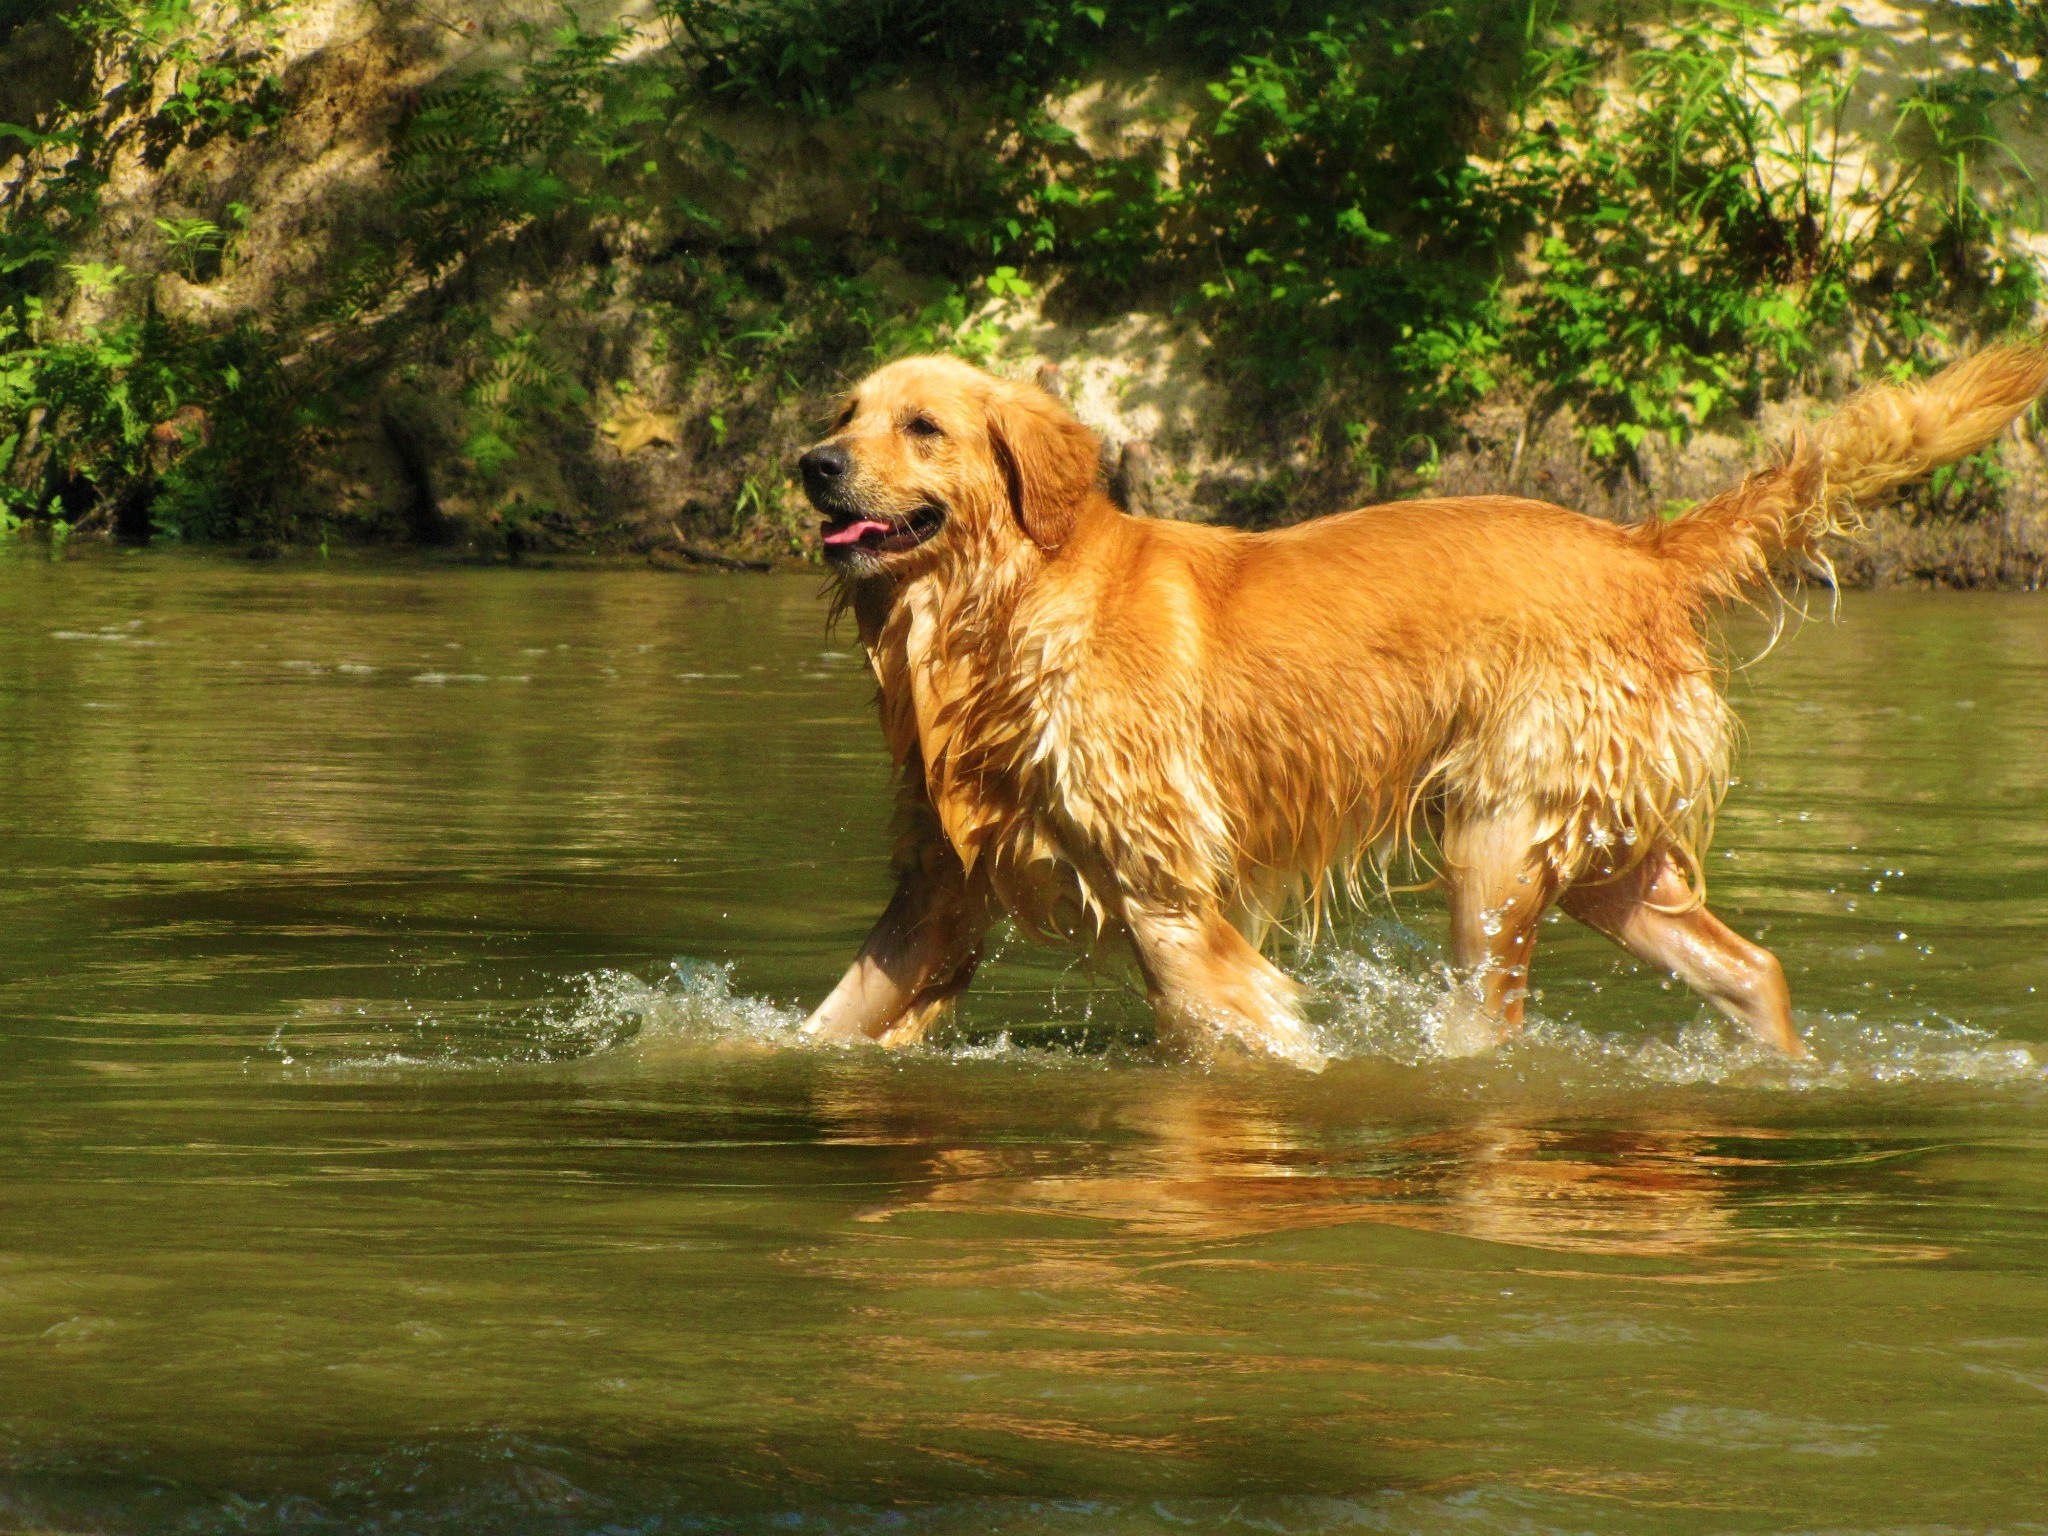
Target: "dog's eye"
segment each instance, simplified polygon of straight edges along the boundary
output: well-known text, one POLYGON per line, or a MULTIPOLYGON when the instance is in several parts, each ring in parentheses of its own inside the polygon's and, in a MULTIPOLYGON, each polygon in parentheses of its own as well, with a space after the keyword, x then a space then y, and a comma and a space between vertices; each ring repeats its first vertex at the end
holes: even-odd
POLYGON ((849 402, 831 429, 835 433, 844 429, 855 416, 857 407, 855 403, 849 402))
POLYGON ((943 435, 941 429, 928 418, 920 416, 913 419, 906 424, 904 430, 912 436, 929 438, 943 435))

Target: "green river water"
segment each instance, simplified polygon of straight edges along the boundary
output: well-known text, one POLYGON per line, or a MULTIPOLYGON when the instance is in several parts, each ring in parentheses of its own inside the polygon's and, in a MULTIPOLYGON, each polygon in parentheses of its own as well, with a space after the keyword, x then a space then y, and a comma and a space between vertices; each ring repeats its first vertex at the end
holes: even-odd
POLYGON ((2021 595, 1853 595, 1733 681, 1751 735, 1710 866, 1717 906, 1784 957, 1814 1064, 1778 1064, 1568 922, 1544 928, 1537 1027, 1492 1060, 1447 1061, 1431 1050, 1440 906, 1409 895, 1287 963, 1314 981, 1336 1064, 1320 1078, 1243 1062, 1192 1068, 1147 1056, 1143 1004, 1123 979, 1013 941, 984 976, 947 1047, 899 1057, 802 1047, 792 1028, 840 970, 886 893, 887 772, 852 636, 827 634, 814 578, 269 565, 145 555, 0 560, 0 1530, 128 1533, 1265 1532, 2048 1532, 2048 599, 2021 595))

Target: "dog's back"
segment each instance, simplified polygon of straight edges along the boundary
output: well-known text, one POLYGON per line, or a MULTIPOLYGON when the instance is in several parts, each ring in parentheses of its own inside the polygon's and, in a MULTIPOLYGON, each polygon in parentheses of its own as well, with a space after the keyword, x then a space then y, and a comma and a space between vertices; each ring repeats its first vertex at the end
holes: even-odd
POLYGON ((1629 530, 1542 503, 1508 497, 1391 503, 1257 535, 1129 519, 1079 562, 1116 613, 1062 600, 1046 607, 1094 616, 1087 661, 1068 682, 1066 720, 1087 723, 1088 740, 1057 743, 1091 765, 1073 777, 1095 783, 1124 767, 1177 789, 1179 826, 1219 826, 1230 868, 1216 871, 1222 897, 1270 920, 1292 895, 1313 900, 1404 840, 1415 819, 1512 803, 1537 806, 1560 878, 1663 837, 1702 838, 1725 776, 1730 729, 1693 604, 1675 592, 1670 562, 1629 530))
POLYGON ((1715 599, 1761 587, 1776 556, 1812 552, 1823 534, 1855 527, 1856 507, 1993 439, 2048 384, 2048 349, 2017 346, 1976 355, 1923 385, 1869 389, 1794 448, 1787 461, 1679 517, 1625 528, 1542 502, 1502 496, 1422 500, 1375 506, 1257 535, 1126 518, 1115 526, 1092 582, 1119 593, 1117 619, 1096 622, 1095 637, 1119 683, 1143 678, 1144 723, 1165 714, 1194 723, 1202 736, 1191 779, 1217 798, 1209 816, 1227 824, 1240 882, 1285 869, 1304 891, 1317 891, 1332 868, 1405 835, 1414 814, 1481 816, 1510 805, 1533 814, 1557 881, 1615 872, 1655 845, 1695 858, 1725 785, 1734 725, 1720 696, 1702 619, 1715 599))

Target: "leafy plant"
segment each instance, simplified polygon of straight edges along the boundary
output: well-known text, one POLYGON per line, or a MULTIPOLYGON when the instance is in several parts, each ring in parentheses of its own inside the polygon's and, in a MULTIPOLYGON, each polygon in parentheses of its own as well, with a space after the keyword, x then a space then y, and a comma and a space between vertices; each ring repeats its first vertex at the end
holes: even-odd
POLYGON ((1502 179, 1509 196, 1543 215, 1540 267, 1514 318, 1510 349, 1550 402, 1575 406, 1587 444, 1599 457, 1629 456, 1654 437, 1672 441, 1776 384, 1797 380, 1854 315, 1908 354, 1947 310, 1995 331, 2028 313, 2041 295, 2041 273, 1971 187, 1970 157, 1999 145, 1979 112, 1956 104, 1976 91, 1964 75, 1925 82, 1903 100, 1890 144, 1855 139, 1843 126, 1860 71, 1860 33, 1838 12, 1832 28, 1788 30, 1770 8, 1731 4, 1685 10, 1618 58, 1632 88, 1624 102, 1580 90, 1595 61, 1576 46, 1538 55, 1502 179))
POLYGON ((226 240, 226 232, 214 221, 203 218, 158 218, 153 221, 163 234, 167 258, 187 279, 196 281, 201 263, 220 252, 226 240))
MULTIPOLYGON (((66 9, 62 18, 93 53, 94 89, 78 102, 62 104, 42 124, 0 126, 21 152, 0 197, 0 436, 14 444, 0 470, 0 502, 10 514, 116 526, 132 536, 175 526, 213 537, 245 531, 279 515, 276 501, 290 481, 298 408, 285 402, 274 347, 248 322, 210 333, 165 319, 128 291, 135 275, 120 264, 76 257, 97 226, 100 193, 118 156, 132 151, 148 166, 224 134, 248 138, 278 121, 284 102, 270 70, 278 34, 278 7, 269 0, 210 5, 190 0, 92 0, 66 9), (209 422, 203 444, 163 435, 164 423, 188 408, 209 422)), ((195 281, 248 220, 249 210, 231 203, 219 215, 157 218, 166 263, 195 281)))
POLYGON ((504 334, 488 330, 482 337, 482 353, 464 396, 473 425, 462 451, 488 481, 518 457, 517 441, 526 422, 566 404, 582 404, 585 392, 567 379, 549 357, 538 333, 523 327, 504 334))

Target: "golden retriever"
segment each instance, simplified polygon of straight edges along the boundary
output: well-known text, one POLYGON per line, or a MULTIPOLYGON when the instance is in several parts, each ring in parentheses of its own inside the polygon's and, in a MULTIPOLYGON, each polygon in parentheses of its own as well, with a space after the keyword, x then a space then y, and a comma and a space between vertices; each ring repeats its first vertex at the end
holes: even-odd
POLYGON ((1422 823, 1435 832, 1450 909, 1452 954, 1489 1041, 1521 1025, 1537 921, 1552 903, 1686 984, 1765 1043, 1800 1056, 1781 966, 1705 909, 1698 865, 1727 779, 1733 729, 1703 625, 1717 602, 1768 587, 1770 562, 1853 525, 1854 508, 1994 440, 2048 385, 2048 349, 2022 345, 1982 352, 1919 386, 1868 389, 1770 468, 1677 518, 1624 527, 1541 502, 1501 496, 1393 502, 1260 534, 1128 515, 1100 488, 1098 439, 1046 392, 939 357, 886 365, 854 389, 830 435, 799 463, 831 563, 878 681, 882 727, 902 775, 898 888, 852 966, 805 1026, 817 1037, 914 1043, 972 978, 987 929, 1003 913, 1032 933, 1129 947, 1166 1038, 1192 1048, 1223 1037, 1312 1069, 1324 1060, 1300 1012, 1300 988, 1260 953, 1274 922, 1359 887, 1422 823))

